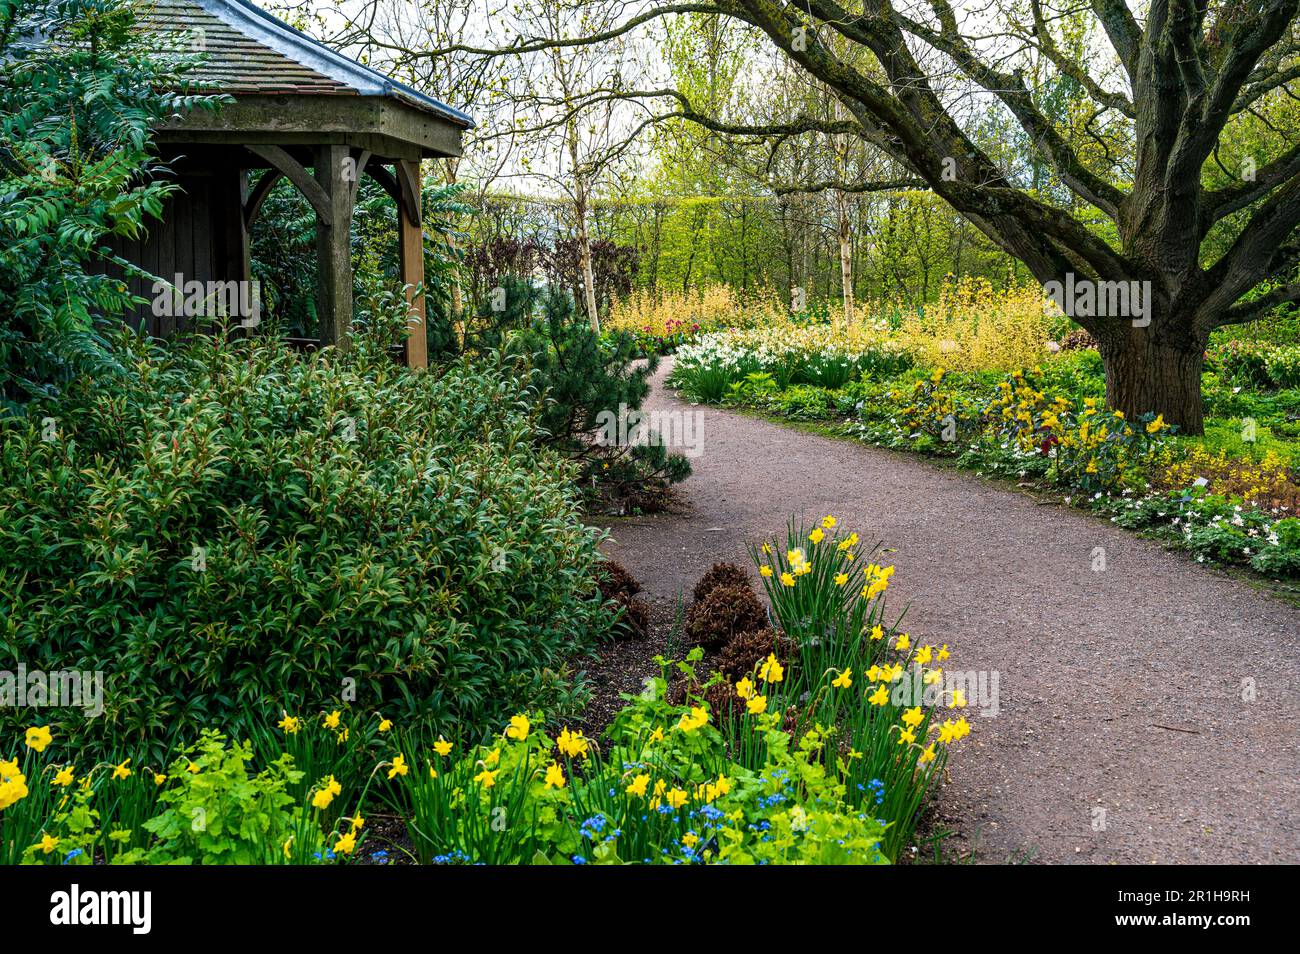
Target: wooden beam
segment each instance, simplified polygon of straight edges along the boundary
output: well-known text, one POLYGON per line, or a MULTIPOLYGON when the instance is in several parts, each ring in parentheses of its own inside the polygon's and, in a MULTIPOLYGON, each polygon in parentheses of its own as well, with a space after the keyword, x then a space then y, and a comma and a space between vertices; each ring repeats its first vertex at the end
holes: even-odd
POLYGON ((316 293, 322 346, 332 345, 344 351, 349 347, 349 335, 353 314, 353 288, 350 249, 350 232, 353 210, 353 184, 346 176, 347 169, 345 161, 351 159, 349 148, 340 144, 317 147, 314 160, 314 181, 325 201, 326 215, 317 217, 316 241, 317 255, 317 284, 316 293))
POLYGON ((271 189, 284 175, 279 169, 273 167, 260 177, 244 205, 243 210, 244 223, 247 230, 251 230, 259 215, 261 207, 271 189))
POLYGON ((424 277, 424 256, 423 235, 418 212, 421 206, 420 181, 420 162, 416 161, 398 161, 395 178, 403 201, 398 202, 400 279, 404 284, 411 311, 406 342, 406 364, 411 369, 425 369, 428 365, 425 297, 423 291, 424 277), (413 208, 417 214, 410 214, 413 208))
MULTIPOLYGON (((288 178, 303 194, 314 208, 318 218, 330 224, 332 213, 332 204, 318 176, 314 179, 299 162, 281 147, 272 145, 247 145, 246 148, 288 178)), ((330 146, 325 148, 342 150, 343 155, 347 152, 346 148, 330 146)))

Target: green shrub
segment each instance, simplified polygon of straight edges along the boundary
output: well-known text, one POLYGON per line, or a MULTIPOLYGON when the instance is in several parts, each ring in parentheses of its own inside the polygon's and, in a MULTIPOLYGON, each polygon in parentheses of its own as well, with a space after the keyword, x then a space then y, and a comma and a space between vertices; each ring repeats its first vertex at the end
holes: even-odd
MULTIPOLYGON (((363 339, 348 357, 329 351, 302 358, 275 343, 203 337, 168 352, 121 332, 121 355, 133 371, 112 389, 83 380, 0 428, 0 654, 33 670, 103 670, 105 714, 89 721, 70 709, 43 712, 40 718, 82 746, 161 751, 171 739, 210 723, 238 736, 265 706, 311 711, 340 700, 431 727, 491 719, 529 704, 573 705, 565 659, 591 643, 608 619, 593 585, 597 541, 579 520, 570 491, 573 468, 534 444, 535 412, 513 379, 479 359, 454 363, 439 375, 407 372, 363 339)), ((0 710, 0 728, 21 725, 28 713, 0 710)))

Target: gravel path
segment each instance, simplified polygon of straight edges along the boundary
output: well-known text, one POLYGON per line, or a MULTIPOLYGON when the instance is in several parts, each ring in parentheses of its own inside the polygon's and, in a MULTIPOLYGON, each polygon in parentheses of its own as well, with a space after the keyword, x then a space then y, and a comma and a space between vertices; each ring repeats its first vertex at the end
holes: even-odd
POLYGON ((892 612, 909 604, 906 629, 930 642, 952 645, 949 670, 985 670, 998 675, 997 714, 984 713, 949 762, 951 783, 941 795, 938 823, 957 830, 956 847, 974 847, 976 861, 1253 863, 1300 861, 1300 610, 1098 519, 901 454, 801 432, 732 412, 681 403, 662 388, 666 361, 645 408, 698 414, 703 439, 692 477, 680 486, 690 513, 617 520, 606 550, 641 580, 661 619, 715 560, 747 561, 744 543, 779 531, 791 513, 812 520, 831 512, 868 542, 882 541, 897 569, 890 590, 892 612), (1092 570, 1097 547, 1104 548, 1105 570, 1092 570), (1246 680, 1253 680, 1254 701, 1243 699, 1246 680))

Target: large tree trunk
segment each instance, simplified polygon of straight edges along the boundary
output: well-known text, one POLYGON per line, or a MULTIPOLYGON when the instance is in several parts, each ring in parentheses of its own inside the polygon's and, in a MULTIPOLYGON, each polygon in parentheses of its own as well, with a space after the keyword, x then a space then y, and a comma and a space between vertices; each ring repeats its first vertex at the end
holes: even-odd
POLYGON ((1099 347, 1105 371, 1108 406, 1123 413, 1128 421, 1136 423, 1146 413, 1161 414, 1167 424, 1176 425, 1180 434, 1199 435, 1205 430, 1201 386, 1205 341, 1171 342, 1156 331, 1157 325, 1153 322, 1149 327, 1123 329, 1100 338, 1099 347))

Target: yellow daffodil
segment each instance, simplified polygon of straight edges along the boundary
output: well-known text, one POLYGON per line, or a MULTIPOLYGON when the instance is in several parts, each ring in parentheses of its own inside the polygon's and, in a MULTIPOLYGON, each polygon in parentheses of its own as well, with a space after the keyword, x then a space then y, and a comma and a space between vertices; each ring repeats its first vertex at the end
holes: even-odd
POLYGON ((49 725, 38 727, 31 727, 26 730, 25 744, 29 748, 41 754, 52 740, 49 725))
POLYGON ((923 714, 920 706, 916 706, 905 710, 902 715, 902 720, 909 729, 915 729, 923 720, 923 714))
POLYGON ((795 584, 795 578, 790 572, 782 572, 780 579, 782 584, 787 587, 793 587, 795 584))
POLYGON ((485 768, 474 776, 474 781, 482 784, 484 788, 492 788, 495 784, 495 778, 498 773, 485 768))
POLYGON ((911 729, 900 730, 898 741, 897 739, 899 745, 915 743, 916 738, 911 729))
POLYGON ((873 693, 867 697, 869 702, 873 705, 882 706, 886 705, 889 700, 889 693, 885 684, 881 683, 873 693))
POLYGON ((440 756, 446 757, 452 750, 452 744, 441 737, 433 744, 434 751, 440 756))
POLYGON ((566 784, 566 779, 562 770, 558 764, 553 762, 546 768, 545 779, 545 788, 563 789, 566 784))
POLYGON ((784 677, 784 667, 779 663, 774 654, 770 654, 760 668, 759 672, 759 676, 764 682, 774 683, 782 681, 784 677))
POLYGON ((571 732, 566 726, 557 739, 557 746, 562 753, 570 757, 587 757, 589 750, 589 744, 581 732, 571 732))
POLYGON ((760 575, 765 578, 769 578, 773 576, 773 569, 769 566, 765 565, 760 568, 760 575))
POLYGON ((70 764, 60 769, 56 774, 53 780, 53 784, 60 787, 66 787, 74 781, 75 775, 74 767, 70 764))
POLYGON ((935 759, 936 755, 933 742, 923 749, 918 759, 918 764, 925 764, 935 759))
POLYGON ((766 711, 767 703, 767 697, 761 696, 755 696, 747 700, 746 705, 747 711, 752 715, 758 715, 762 714, 766 711))
POLYGON ((387 776, 390 780, 398 776, 405 776, 409 773, 409 768, 402 754, 396 754, 393 759, 391 767, 387 776))
POLYGON ((377 728, 380 733, 385 733, 391 730, 393 725, 392 721, 386 718, 381 718, 377 728))
POLYGON ((333 851, 339 855, 348 855, 352 854, 356 846, 356 835, 354 831, 340 836, 333 846, 333 851))
POLYGON ((951 707, 956 708, 963 708, 967 706, 967 701, 964 690, 959 689, 953 689, 952 696, 951 707))
POLYGON ((624 789, 627 793, 641 797, 645 797, 650 777, 646 774, 642 774, 635 777, 631 783, 624 789))
POLYGON ((755 686, 748 676, 741 679, 735 686, 736 692, 738 697, 744 700, 752 698, 755 692, 755 686))
POLYGON ((300 721, 297 717, 289 716, 286 711, 277 726, 287 734, 293 735, 298 733, 301 726, 300 721))
POLYGON ((828 530, 834 528, 838 522, 834 516, 828 515, 823 517, 821 523, 821 527, 828 530))
POLYGON ((522 741, 526 739, 531 729, 531 722, 525 714, 519 714, 511 717, 509 725, 505 731, 505 735, 509 738, 518 741, 522 741))
POLYGON ((834 581, 837 586, 843 586, 847 584, 848 580, 848 573, 841 573, 834 576, 834 581))
POLYGON ((338 728, 341 720, 341 711, 335 710, 323 718, 322 726, 327 729, 334 730, 338 728))
POLYGON ((832 681, 832 685, 837 688, 849 688, 853 684, 851 679, 852 671, 851 667, 844 670, 832 681))
POLYGON ((124 780, 130 777, 132 770, 128 767, 131 760, 128 758, 123 762, 115 766, 111 777, 115 780, 124 780))
POLYGON ((168 776, 162 773, 154 773, 153 780, 156 786, 160 786, 166 783, 168 776))
POLYGON ((673 788, 666 793, 664 797, 667 803, 671 808, 675 809, 679 808, 686 803, 688 796, 686 792, 679 788, 673 788))
POLYGON ((39 846, 44 854, 48 855, 56 849, 59 843, 59 839, 46 833, 43 836, 39 846))
POLYGON ((824 539, 824 533, 821 528, 816 528, 809 534, 809 540, 814 544, 818 544, 824 539))
POLYGON ((910 637, 908 633, 903 633, 896 638, 895 647, 898 651, 907 651, 910 647, 910 637))

